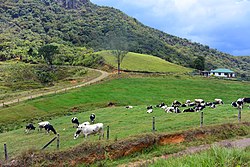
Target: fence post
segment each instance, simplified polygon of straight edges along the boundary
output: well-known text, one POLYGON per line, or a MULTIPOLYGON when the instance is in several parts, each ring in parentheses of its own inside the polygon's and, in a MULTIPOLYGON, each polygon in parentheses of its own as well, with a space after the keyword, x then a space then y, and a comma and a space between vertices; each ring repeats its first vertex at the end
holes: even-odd
POLYGON ((57 149, 59 149, 60 144, 60 140, 59 136, 60 136, 58 132, 57 137, 57 149))
POLYGON ((4 143, 4 147, 5 159, 7 162, 8 158, 7 147, 6 143, 4 143))
POLYGON ((109 140, 109 126, 107 126, 107 140, 109 140))
POLYGON ((156 131, 155 126, 155 117, 153 117, 152 129, 154 133, 156 131))
POLYGON ((54 141, 57 137, 58 136, 55 137, 45 145, 42 149, 43 150, 44 149, 54 141))
POLYGON ((203 117, 204 119, 203 115, 203 111, 201 112, 200 121, 200 127, 204 126, 203 125, 203 117))
POLYGON ((238 122, 241 122, 241 108, 239 106, 238 115, 238 122))
POLYGON ((3 109, 5 104, 4 103, 4 102, 2 102, 3 104, 3 109))

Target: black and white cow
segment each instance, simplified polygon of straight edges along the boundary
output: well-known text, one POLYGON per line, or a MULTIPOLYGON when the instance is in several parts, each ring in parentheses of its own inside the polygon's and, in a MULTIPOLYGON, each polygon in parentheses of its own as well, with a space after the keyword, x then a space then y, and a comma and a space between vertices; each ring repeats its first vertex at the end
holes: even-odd
POLYGON ((182 105, 179 101, 175 100, 174 101, 172 104, 172 107, 180 107, 182 105))
POLYGON ((26 133, 28 133, 32 130, 35 130, 36 127, 31 123, 30 123, 26 125, 26 131, 25 129, 26 133))
POLYGON ((126 109, 132 109, 134 107, 132 106, 128 105, 130 106, 125 106, 126 109))
POLYGON ((93 112, 90 116, 90 120, 93 125, 94 122, 96 117, 94 113, 93 112))
POLYGON ((151 105, 146 107, 147 111, 147 113, 152 113, 153 111, 153 106, 151 105))
POLYGON ((217 104, 224 104, 222 100, 223 99, 214 99, 216 100, 212 103, 216 105, 217 104))
POLYGON ((250 98, 239 98, 238 100, 231 103, 231 105, 234 107, 238 107, 236 108, 242 109, 244 104, 246 103, 250 103, 250 98))
POLYGON ((201 111, 206 107, 205 104, 201 103, 202 104, 198 104, 198 105, 194 107, 194 110, 198 112, 201 111))
POLYGON ((184 109, 183 112, 183 113, 186 112, 194 112, 196 111, 192 108, 186 108, 188 109, 184 109))
POLYGON ((163 101, 162 103, 161 103, 157 105, 156 106, 156 107, 161 108, 166 105, 165 104, 163 101))
POLYGON ((56 130, 54 128, 51 124, 46 124, 44 127, 48 134, 51 130, 54 134, 57 134, 56 130))
POLYGON ((170 112, 173 113, 181 113, 180 109, 177 107, 167 107, 165 110, 165 112, 170 113, 170 112))
POLYGON ((73 117, 71 120, 71 121, 74 125, 73 124, 73 128, 77 128, 79 125, 79 121, 77 117, 73 117))
POLYGON ((38 125, 39 129, 37 129, 41 131, 45 126, 45 125, 50 124, 48 121, 42 121, 44 122, 39 122, 38 125))

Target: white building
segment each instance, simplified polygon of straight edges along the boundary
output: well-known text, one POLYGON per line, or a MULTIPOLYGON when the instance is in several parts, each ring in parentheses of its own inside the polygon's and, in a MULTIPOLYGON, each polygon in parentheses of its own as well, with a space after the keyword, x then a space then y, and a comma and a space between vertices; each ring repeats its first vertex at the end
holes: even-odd
POLYGON ((232 78, 236 77, 235 72, 232 71, 228 69, 224 69, 220 68, 221 69, 210 70, 212 71, 208 72, 208 76, 224 77, 228 78, 232 78))

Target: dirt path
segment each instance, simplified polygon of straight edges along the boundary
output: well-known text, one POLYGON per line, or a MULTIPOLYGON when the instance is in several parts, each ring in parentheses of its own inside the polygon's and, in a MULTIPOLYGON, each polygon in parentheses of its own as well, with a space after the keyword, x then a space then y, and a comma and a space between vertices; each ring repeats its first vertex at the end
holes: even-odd
POLYGON ((182 156, 196 153, 207 150, 213 145, 222 147, 231 148, 245 148, 249 146, 250 146, 250 138, 245 138, 247 139, 242 139, 233 141, 229 140, 225 140, 220 142, 217 142, 212 144, 202 145, 194 147, 190 147, 185 150, 178 152, 173 154, 163 155, 159 157, 155 157, 149 160, 144 160, 133 162, 126 164, 119 165, 119 167, 135 167, 148 166, 146 165, 154 162, 160 159, 167 159, 171 157, 178 157, 182 156))
POLYGON ((64 92, 68 90, 69 90, 81 87, 97 82, 109 76, 109 72, 108 74, 107 72, 95 69, 92 69, 101 73, 101 75, 100 76, 96 78, 82 84, 81 84, 74 86, 68 87, 54 91, 50 91, 42 93, 34 94, 24 97, 18 99, 14 99, 0 104, 0 107, 3 107, 3 105, 9 105, 15 103, 17 103, 23 101, 28 100, 32 98, 36 98, 42 96, 53 94, 57 93, 64 92))

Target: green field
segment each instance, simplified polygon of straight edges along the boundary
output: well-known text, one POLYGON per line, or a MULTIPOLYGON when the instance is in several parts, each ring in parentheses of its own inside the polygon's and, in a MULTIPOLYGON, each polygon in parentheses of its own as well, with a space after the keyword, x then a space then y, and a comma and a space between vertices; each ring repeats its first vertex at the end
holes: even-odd
MULTIPOLYGON (((124 58, 121 64, 121 69, 124 70, 137 71, 156 72, 175 73, 185 73, 193 71, 191 69, 168 62, 160 58, 154 56, 129 52, 124 58)), ((117 68, 117 63, 115 58, 116 57, 112 55, 111 51, 102 51, 97 53, 99 54, 104 57, 104 58, 107 63, 108 64, 116 68, 117 68)))
MULTIPOLYGON (((1 126, 8 125, 13 128, 12 125, 17 127, 16 129, 0 134, 0 145, 7 143, 10 157, 14 156, 21 152, 30 148, 39 149, 51 139, 54 135, 49 135, 42 133, 34 132, 30 134, 24 134, 24 128, 17 128, 21 125, 24 126, 33 119, 34 124, 43 119, 49 120, 60 134, 61 142, 60 148, 63 150, 70 148, 84 142, 89 142, 93 140, 97 140, 98 136, 91 136, 89 140, 85 140, 81 137, 73 141, 73 135, 76 130, 72 128, 71 119, 73 116, 77 116, 81 122, 89 120, 90 113, 94 112, 97 116, 96 122, 103 122, 106 126, 110 125, 110 141, 128 138, 140 134, 152 132, 152 117, 156 117, 156 126, 157 132, 171 133, 182 130, 199 127, 199 123, 200 113, 186 113, 176 114, 166 113, 161 109, 155 109, 152 114, 146 113, 146 106, 151 105, 155 105, 164 102, 169 105, 176 99, 183 102, 188 99, 193 100, 196 98, 202 98, 206 101, 212 101, 216 98, 221 98, 226 104, 219 106, 215 109, 206 108, 204 111, 204 124, 207 125, 238 122, 237 109, 231 107, 231 102, 241 97, 250 95, 250 89, 246 89, 250 83, 193 77, 183 76, 162 76, 160 77, 131 77, 115 79, 98 84, 81 88, 65 93, 31 100, 24 103, 0 110, 1 117, 0 118, 1 126), (117 107, 107 107, 108 102, 114 102, 117 107), (130 110, 124 108, 125 105, 131 105, 135 107, 130 110)), ((249 121, 250 117, 250 111, 246 106, 242 113, 242 121, 249 121)), ((55 144, 52 144, 47 150, 55 150, 55 144)), ((4 157, 2 151, 0 157, 4 157)))
POLYGON ((198 153, 194 155, 188 155, 183 157, 177 158, 172 158, 165 160, 166 159, 161 159, 157 161, 152 164, 146 166, 153 167, 161 167, 166 166, 170 167, 183 166, 211 166, 225 166, 229 167, 244 166, 250 166, 250 147, 249 147, 245 149, 235 149, 221 148, 213 146, 210 150, 200 153, 198 153))

